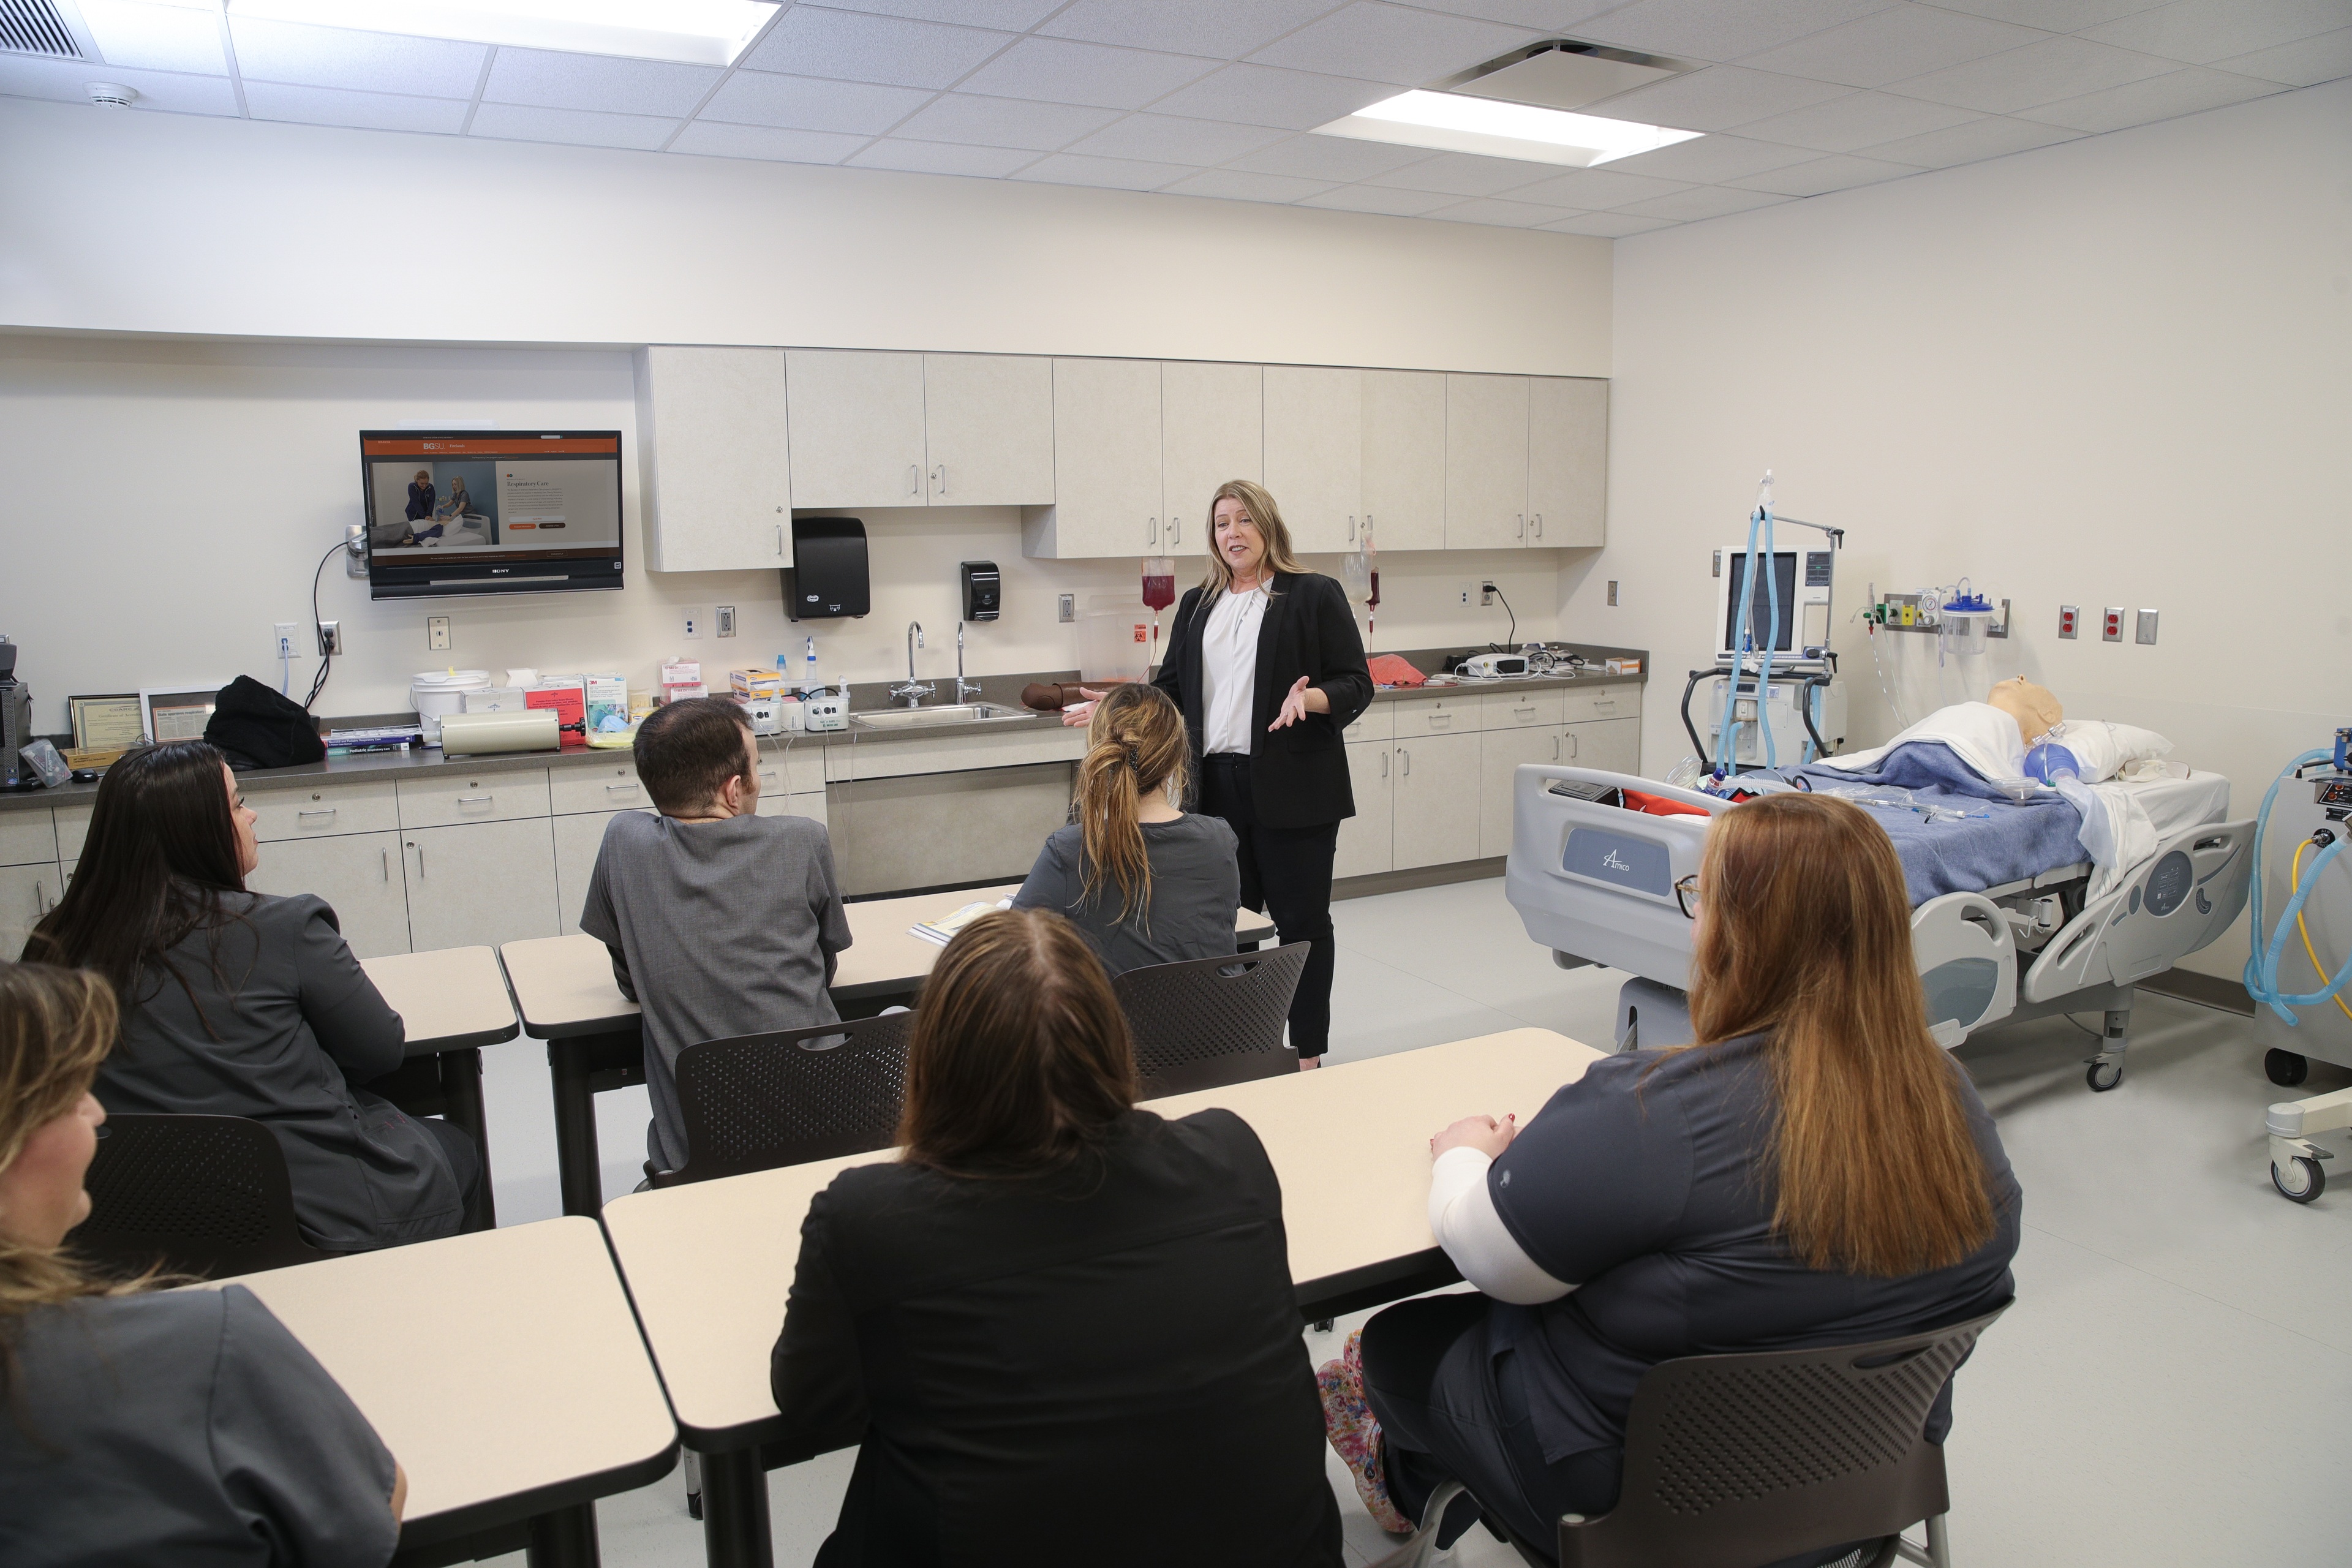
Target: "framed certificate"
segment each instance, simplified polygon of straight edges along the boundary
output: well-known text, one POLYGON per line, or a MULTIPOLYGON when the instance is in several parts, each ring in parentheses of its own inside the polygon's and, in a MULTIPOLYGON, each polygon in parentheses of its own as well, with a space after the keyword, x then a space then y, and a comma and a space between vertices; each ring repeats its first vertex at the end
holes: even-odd
POLYGON ((78 751, 121 751, 138 743, 145 733, 145 716, 139 693, 68 697, 73 748, 78 751))
POLYGON ((143 731, 156 742, 202 738, 215 704, 217 694, 226 682, 205 685, 142 689, 139 695, 143 731))

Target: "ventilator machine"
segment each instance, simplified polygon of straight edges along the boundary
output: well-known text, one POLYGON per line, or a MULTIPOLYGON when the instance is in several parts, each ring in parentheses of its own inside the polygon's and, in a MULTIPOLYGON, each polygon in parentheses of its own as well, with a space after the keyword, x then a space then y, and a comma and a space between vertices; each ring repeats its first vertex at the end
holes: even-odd
MULTIPOLYGON (((2352 834, 2352 727, 2336 730, 2332 748, 2310 750, 2289 763, 2267 792, 2256 822, 2257 873, 2249 895, 2251 950, 2242 978, 2256 1005, 2255 1038, 2265 1048, 2264 1069, 2273 1082, 2289 1087, 2305 1081, 2310 1058, 2352 1068, 2352 861, 2345 854, 2352 834)), ((2319 1197, 2326 1184, 2322 1163, 2334 1157, 2313 1135, 2352 1127, 2352 1089, 2272 1105, 2267 1115, 2272 1181, 2280 1194, 2300 1204, 2319 1197)))

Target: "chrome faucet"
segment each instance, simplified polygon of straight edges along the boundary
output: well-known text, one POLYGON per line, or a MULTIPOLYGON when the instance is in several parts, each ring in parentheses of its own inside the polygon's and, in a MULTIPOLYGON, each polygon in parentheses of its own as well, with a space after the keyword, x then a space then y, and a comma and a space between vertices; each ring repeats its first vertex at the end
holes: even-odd
POLYGON ((908 708, 919 708, 922 699, 932 694, 936 689, 931 685, 918 682, 915 678, 914 652, 917 647, 923 646, 923 630, 919 621, 910 621, 907 636, 908 675, 907 681, 889 689, 888 696, 895 700, 903 700, 908 708))
POLYGON ((964 673, 964 623, 959 620, 956 632, 957 670, 954 691, 954 700, 958 704, 981 695, 982 688, 980 682, 966 680, 964 673))

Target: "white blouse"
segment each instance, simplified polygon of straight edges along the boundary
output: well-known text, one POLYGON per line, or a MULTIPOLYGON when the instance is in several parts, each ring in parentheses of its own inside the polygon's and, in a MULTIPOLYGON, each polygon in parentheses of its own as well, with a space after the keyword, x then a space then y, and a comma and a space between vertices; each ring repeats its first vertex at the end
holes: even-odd
POLYGON ((1428 1209, 1430 1226, 1439 1244, 1467 1281, 1484 1294, 1512 1304, 1531 1305, 1557 1300, 1577 1288, 1550 1276, 1529 1258, 1504 1225, 1495 1208, 1486 1181, 1492 1160, 1481 1151, 1465 1146, 1449 1149, 1434 1162, 1428 1209))
POLYGON ((1222 592, 1202 632, 1202 704, 1205 753, 1251 754, 1253 748, 1253 707, 1258 639, 1268 595, 1263 584, 1252 590, 1222 592))

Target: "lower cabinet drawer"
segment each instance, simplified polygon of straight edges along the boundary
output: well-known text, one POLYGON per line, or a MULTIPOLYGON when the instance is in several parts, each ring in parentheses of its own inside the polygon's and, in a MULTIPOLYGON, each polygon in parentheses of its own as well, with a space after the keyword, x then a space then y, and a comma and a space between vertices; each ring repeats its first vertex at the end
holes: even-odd
POLYGON ((257 814, 256 835, 261 842, 268 842, 397 830, 400 821, 395 785, 389 780, 376 783, 330 785, 321 787, 247 791, 247 805, 257 814))

